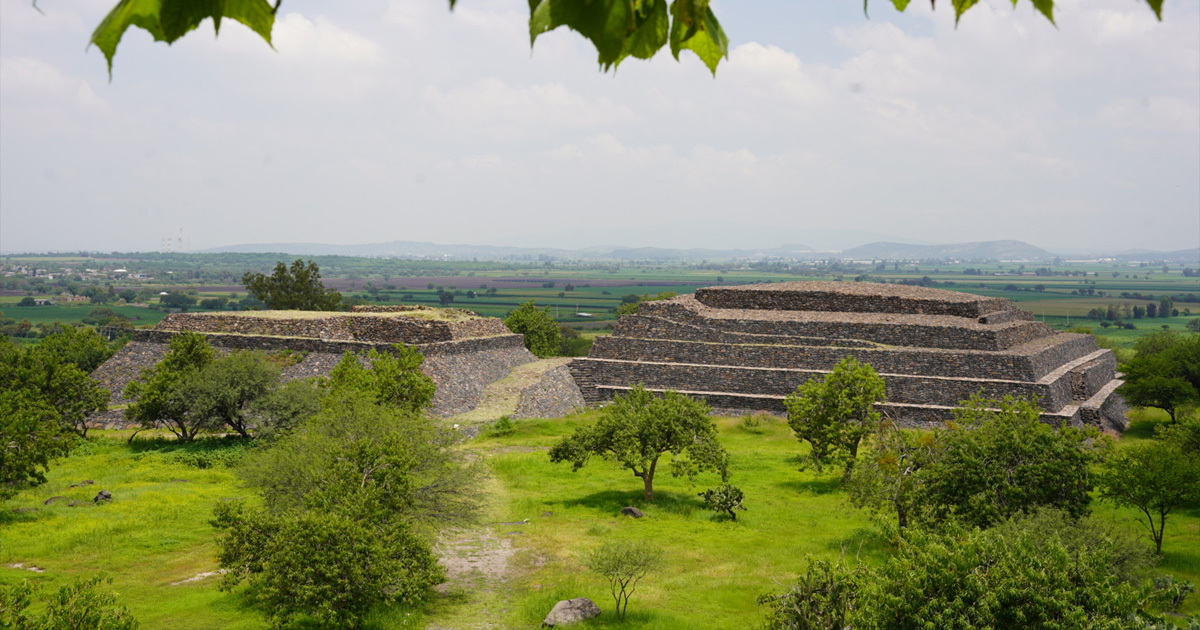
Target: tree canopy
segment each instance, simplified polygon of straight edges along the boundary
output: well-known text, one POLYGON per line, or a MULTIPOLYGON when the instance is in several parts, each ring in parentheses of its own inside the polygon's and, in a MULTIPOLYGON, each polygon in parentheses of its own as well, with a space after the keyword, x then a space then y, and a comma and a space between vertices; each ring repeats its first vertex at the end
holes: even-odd
MULTIPOLYGON (((561 27, 576 31, 595 45, 602 70, 615 69, 625 58, 649 59, 667 45, 677 61, 682 50, 691 50, 714 74, 721 59, 728 57, 729 41, 708 0, 529 0, 529 31, 531 47, 540 35, 561 27)), ((223 20, 228 19, 242 23, 260 36, 270 45, 275 18, 283 0, 232 0, 221 2, 197 2, 190 0, 120 0, 93 32, 90 42, 103 52, 111 75, 113 57, 124 33, 131 25, 144 29, 157 41, 172 43, 198 27, 206 19, 213 19, 214 30, 218 33, 223 20)), ((1029 0, 1033 7, 1053 23, 1054 0, 1029 0)), ((952 5, 957 20, 979 0, 953 0, 952 5)), ((1163 0, 1145 0, 1158 19, 1162 19, 1163 0)), ((902 12, 910 5, 910 0, 890 0, 895 9, 902 12)), ((454 8, 457 0, 449 0, 450 9, 454 8)), ((864 0, 864 14, 867 10, 869 0, 864 0)), ((1010 0, 1015 8, 1019 0, 1010 0)))
POLYGON ((611 404, 602 409, 599 420, 593 425, 580 428, 554 446, 550 452, 551 462, 571 462, 575 471, 586 465, 593 454, 616 462, 643 480, 645 501, 653 501, 653 481, 659 460, 664 454, 672 453, 671 475, 693 478, 701 471, 709 470, 719 473, 723 481, 728 479, 729 456, 718 442, 716 427, 709 415, 708 404, 669 390, 660 397, 638 385, 623 396, 618 395, 611 404))
POLYGON ((826 376, 813 378, 799 385, 794 393, 785 398, 788 420, 798 439, 809 442, 811 446, 810 460, 818 469, 835 462, 844 465, 844 477, 849 480, 862 439, 876 430, 881 416, 874 405, 885 400, 885 382, 869 364, 860 363, 852 357, 846 357, 826 376))
POLYGON ((557 355, 561 349, 561 332, 549 312, 549 306, 539 309, 531 299, 508 314, 504 319, 504 323, 512 332, 523 335, 525 345, 531 352, 539 357, 548 357, 557 355))
POLYGON ((1172 422, 1176 421, 1178 410, 1184 406, 1200 404, 1200 334, 1180 334, 1169 332, 1161 332, 1143 337, 1135 343, 1136 356, 1122 367, 1125 383, 1118 391, 1130 404, 1140 407, 1153 407, 1162 409, 1170 415, 1172 422))
POLYGON ((289 267, 281 261, 276 266, 271 276, 247 271, 242 278, 243 284, 249 293, 266 304, 269 309, 286 310, 330 311, 337 310, 343 298, 338 291, 327 290, 321 282, 319 267, 310 259, 306 266, 302 259, 296 259, 289 267))

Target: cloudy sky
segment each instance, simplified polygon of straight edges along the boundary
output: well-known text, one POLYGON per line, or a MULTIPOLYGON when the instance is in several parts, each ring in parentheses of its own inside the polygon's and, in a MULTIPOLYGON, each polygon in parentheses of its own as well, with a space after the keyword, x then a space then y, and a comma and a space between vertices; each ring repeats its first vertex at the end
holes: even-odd
POLYGON ((40 0, 41 14, 26 0, 0 0, 0 251, 98 250, 153 251, 182 228, 190 249, 254 242, 364 243, 397 240, 575 247, 604 244, 727 247, 805 243, 821 247, 854 245, 830 236, 856 230, 907 242, 957 242, 1012 238, 1051 249, 1176 249, 1200 245, 1200 2, 1168 0, 1160 24, 1144 3, 1132 0, 1059 0, 1056 29, 1023 0, 1015 12, 1007 0, 989 0, 968 12, 956 30, 948 1, 935 12, 922 2, 899 15, 884 0, 875 0, 868 20, 859 1, 727 0, 713 4, 731 40, 731 55, 713 78, 695 56, 626 61, 616 73, 599 73, 590 43, 563 29, 528 45, 526 0, 462 0, 452 14, 443 0, 282 3, 272 50, 246 28, 230 21, 215 40, 209 23, 169 48, 132 28, 120 46, 110 84, 101 53, 85 43, 114 0, 40 0))

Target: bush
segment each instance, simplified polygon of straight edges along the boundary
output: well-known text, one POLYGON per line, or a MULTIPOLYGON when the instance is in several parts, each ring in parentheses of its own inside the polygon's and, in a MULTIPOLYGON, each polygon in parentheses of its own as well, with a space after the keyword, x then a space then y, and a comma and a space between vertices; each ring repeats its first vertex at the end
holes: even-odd
POLYGON ((731 520, 736 521, 736 510, 746 510, 743 505, 744 493, 738 488, 730 484, 725 484, 716 488, 709 489, 699 494, 709 509, 716 512, 728 514, 731 520))
POLYGON ((833 565, 820 559, 810 562, 804 574, 788 591, 780 594, 769 594, 759 597, 758 603, 768 607, 766 627, 771 630, 841 630, 852 627, 847 621, 855 610, 860 588, 867 574, 863 569, 852 570, 840 563, 833 565))
POLYGON ((771 417, 766 414, 748 414, 741 419, 737 426, 742 430, 754 434, 762 434, 766 432, 766 428, 771 422, 771 417))
POLYGON ((226 570, 220 587, 229 591, 245 580, 251 585, 250 594, 276 624, 281 626, 306 615, 319 623, 342 628, 358 627, 371 608, 386 601, 411 605, 427 600, 433 586, 444 581, 445 575, 428 545, 401 523, 392 523, 378 528, 337 513, 310 513, 274 515, 227 503, 216 506, 213 525, 226 532, 220 542, 219 565, 226 570))
POLYGON ((515 425, 509 416, 505 415, 498 419, 488 430, 487 434, 492 437, 502 437, 512 435, 515 431, 515 425))
POLYGON ((27 610, 32 603, 36 588, 27 581, 0 587, 0 628, 8 630, 137 630, 139 623, 129 612, 127 608, 116 603, 116 594, 112 592, 97 592, 97 586, 112 584, 112 579, 101 575, 88 578, 81 578, 61 587, 54 595, 49 598, 40 619, 27 614, 27 610))

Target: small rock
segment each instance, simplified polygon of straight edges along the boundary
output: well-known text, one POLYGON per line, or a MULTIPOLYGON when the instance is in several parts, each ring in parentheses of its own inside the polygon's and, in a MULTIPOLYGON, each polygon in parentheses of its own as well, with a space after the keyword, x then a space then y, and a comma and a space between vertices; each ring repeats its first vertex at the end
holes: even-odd
POLYGON ((14 508, 12 511, 15 513, 20 513, 35 512, 40 510, 35 507, 23 507, 21 508, 14 508))
POLYGON ((93 485, 95 482, 92 480, 84 480, 78 483, 70 485, 71 488, 84 486, 87 485, 93 485))
POLYGON ((72 501, 67 504, 68 507, 85 506, 91 505, 91 503, 83 501, 72 501))
POLYGON ((576 599, 558 601, 543 622, 542 627, 557 627, 564 626, 595 617, 601 614, 601 609, 587 597, 574 598, 576 599))
POLYGON ((185 483, 189 482, 189 480, 181 479, 173 479, 169 481, 172 483, 185 483))
POLYGON ((112 496, 110 492, 106 490, 101 490, 95 497, 93 500, 94 503, 98 503, 102 501, 112 501, 112 496))
POLYGON ((43 505, 49 505, 54 502, 61 499, 65 499, 65 496, 53 496, 43 501, 43 505))
POLYGON ((644 512, 637 508, 631 506, 627 506, 620 509, 620 514, 628 516, 635 518, 641 518, 645 516, 644 512))
POLYGON ((549 517, 553 516, 554 513, 551 511, 546 511, 541 515, 544 517, 549 517))
POLYGON ((524 532, 516 531, 511 531, 506 533, 510 536, 515 536, 524 535, 524 532))

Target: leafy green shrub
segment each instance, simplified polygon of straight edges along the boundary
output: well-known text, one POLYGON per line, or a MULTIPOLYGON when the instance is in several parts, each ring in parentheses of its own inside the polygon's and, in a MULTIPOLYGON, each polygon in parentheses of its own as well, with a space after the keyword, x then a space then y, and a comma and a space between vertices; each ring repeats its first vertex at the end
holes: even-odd
POLYGON ((505 415, 498 419, 488 430, 487 435, 494 437, 502 437, 512 435, 515 431, 515 423, 511 420, 509 416, 505 415))
POLYGON ((749 433, 756 434, 762 434, 766 432, 768 426, 772 421, 771 416, 764 414, 749 414, 741 418, 738 424, 738 428, 749 433))
POLYGON ((730 484, 724 484, 716 488, 706 490, 698 494, 704 501, 707 507, 715 512, 728 514, 731 520, 736 521, 736 510, 746 510, 743 505, 744 495, 742 490, 730 484))
POLYGON ((27 581, 0 587, 0 630, 137 630, 139 623, 129 612, 127 608, 116 603, 116 594, 112 592, 97 592, 97 586, 112 584, 112 579, 102 575, 78 579, 62 587, 46 601, 46 606, 39 619, 27 613, 37 589, 27 581))
POLYGON ((245 580, 252 586, 251 595, 279 627, 305 615, 322 624, 343 628, 358 627, 372 607, 385 601, 412 605, 427 600, 432 587, 446 578, 429 546, 405 525, 394 521, 381 528, 337 513, 311 512, 273 515, 261 510, 247 510, 243 506, 226 503, 216 506, 213 524, 225 532, 217 559, 225 572, 220 588, 230 591, 245 580))
POLYGON ((900 546, 885 564, 875 569, 850 569, 815 562, 789 592, 762 597, 759 602, 770 607, 767 628, 774 630, 853 628, 881 630, 931 628, 1054 628, 1062 630, 1135 629, 1145 626, 1138 618, 1153 601, 1153 586, 1146 580, 1123 579, 1134 567, 1125 548, 1095 525, 1088 525, 1091 535, 1080 535, 1072 525, 1078 522, 1063 511, 1055 511, 1019 518, 989 530, 969 529, 956 522, 936 531, 914 527, 895 539, 900 546))
POLYGON ((822 560, 812 560, 805 572, 788 591, 778 594, 766 594, 758 598, 758 603, 768 608, 766 628, 773 630, 842 630, 849 627, 848 620, 856 605, 862 583, 867 574, 863 569, 852 570, 841 563, 831 564, 822 560))

